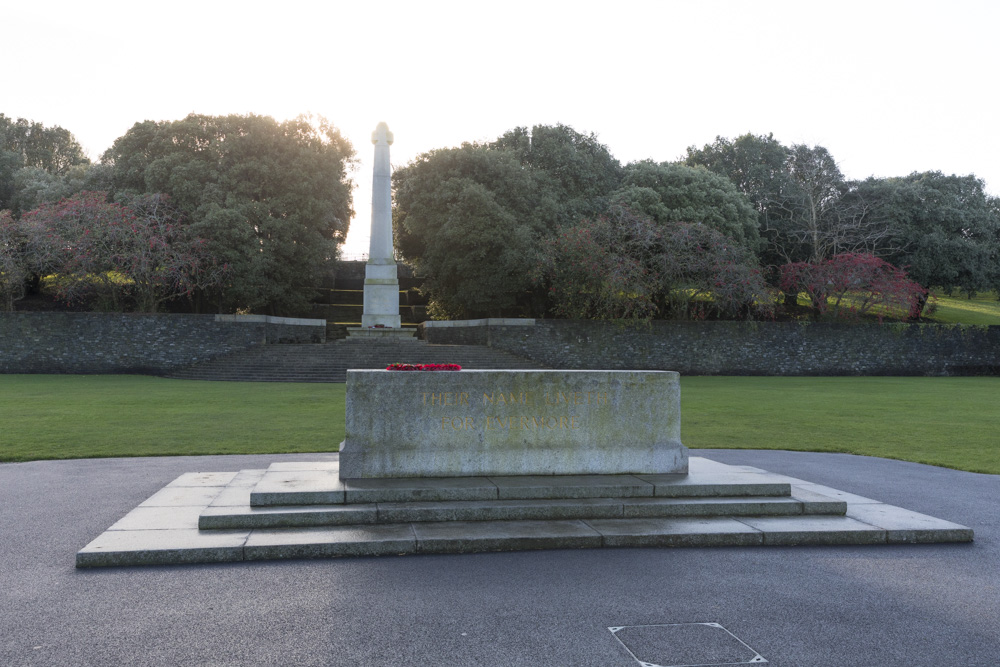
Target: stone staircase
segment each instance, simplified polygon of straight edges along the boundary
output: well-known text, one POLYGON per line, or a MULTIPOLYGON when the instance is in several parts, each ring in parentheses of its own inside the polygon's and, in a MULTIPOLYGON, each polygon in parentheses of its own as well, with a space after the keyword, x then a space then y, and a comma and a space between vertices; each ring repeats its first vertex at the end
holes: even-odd
POLYGON ((346 382, 346 369, 379 369, 396 362, 413 363, 456 363, 467 369, 545 369, 541 365, 513 354, 483 346, 431 344, 417 339, 389 341, 344 339, 322 344, 297 344, 263 345, 177 369, 166 374, 167 378, 224 381, 279 382, 346 382))
POLYGON ((693 456, 689 474, 633 475, 595 475, 439 478, 340 479, 338 461, 274 463, 268 469, 223 473, 187 473, 162 489, 77 553, 76 567, 160 564, 567 548, 807 545, 869 545, 972 541, 972 529, 866 498, 746 466, 731 466, 693 456))

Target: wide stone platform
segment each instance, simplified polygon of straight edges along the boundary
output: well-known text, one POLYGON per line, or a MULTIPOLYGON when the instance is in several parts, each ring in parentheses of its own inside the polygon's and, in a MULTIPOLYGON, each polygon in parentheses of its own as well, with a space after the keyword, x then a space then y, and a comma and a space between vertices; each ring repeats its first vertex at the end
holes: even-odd
POLYGON ((852 494, 748 466, 731 466, 692 456, 688 474, 628 475, 511 476, 446 479, 339 479, 339 463, 273 463, 268 469, 184 474, 159 491, 77 553, 76 567, 197 563, 281 559, 569 548, 792 545, 809 544, 895 544, 972 541, 974 532, 967 527, 852 494))

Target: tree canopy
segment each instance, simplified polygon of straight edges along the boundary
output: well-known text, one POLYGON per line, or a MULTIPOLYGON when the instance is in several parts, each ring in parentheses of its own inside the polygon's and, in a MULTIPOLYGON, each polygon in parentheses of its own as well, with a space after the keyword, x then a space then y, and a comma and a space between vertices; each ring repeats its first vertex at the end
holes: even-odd
POLYGON ((720 232, 705 224, 677 221, 657 222, 618 204, 613 204, 601 215, 566 227, 546 242, 540 274, 547 282, 555 313, 566 317, 616 320, 631 324, 646 322, 652 318, 673 319, 703 318, 709 315, 728 317, 747 317, 770 312, 771 306, 766 285, 752 253, 720 232))
POLYGON ((324 275, 331 270, 352 215, 352 182, 347 173, 355 161, 352 145, 324 118, 313 122, 306 116, 280 123, 269 117, 253 115, 206 116, 193 114, 182 120, 137 123, 104 154, 102 161, 112 167, 111 186, 115 199, 145 193, 165 193, 189 221, 191 236, 207 239, 209 252, 231 268, 228 281, 205 295, 221 311, 238 309, 288 313, 304 310, 324 275))
POLYGON ((761 255, 763 263, 775 266, 789 262, 809 261, 818 262, 839 253, 880 250, 888 241, 887 228, 868 215, 865 201, 853 193, 855 184, 846 180, 830 152, 825 147, 797 144, 787 147, 770 136, 746 134, 733 140, 721 137, 700 149, 693 146, 687 149, 686 164, 702 166, 728 178, 750 199, 758 214, 760 233, 764 240, 761 255))
POLYGON ((970 293, 1000 288, 1000 200, 987 194, 983 181, 973 176, 946 175, 940 172, 916 172, 904 177, 880 179, 870 178, 858 184, 857 191, 869 204, 868 216, 889 228, 893 248, 886 253, 886 259, 899 266, 905 267, 911 277, 925 287, 939 287, 949 291, 958 288, 970 293))
POLYGON ((703 224, 716 230, 752 252, 757 251, 760 241, 756 212, 745 195, 739 192, 729 179, 704 168, 672 163, 657 163, 647 160, 629 164, 625 169, 622 187, 615 194, 616 200, 627 205, 635 211, 644 213, 657 222, 686 222, 703 224))
POLYGON ((154 312, 165 302, 189 293, 197 287, 209 287, 226 277, 226 268, 209 255, 204 240, 192 237, 189 228, 182 224, 182 214, 172 207, 165 195, 140 195, 124 203, 109 202, 105 192, 82 192, 56 203, 47 203, 25 214, 19 223, 26 269, 53 275, 55 294, 65 303, 86 302, 100 310, 154 312))
POLYGON ((52 201, 74 193, 73 184, 67 185, 64 181, 68 175, 82 188, 86 167, 90 162, 80 145, 69 131, 59 126, 46 127, 40 123, 22 118, 13 119, 0 113, 0 210, 9 209, 16 215, 32 208, 42 201, 52 201), (31 198, 26 200, 18 195, 27 189, 32 192, 31 198), (48 199, 39 198, 40 191, 48 199))
POLYGON ((745 197, 724 178, 703 169, 665 163, 640 162, 623 167, 594 135, 585 135, 563 125, 516 128, 487 144, 464 144, 459 148, 435 150, 424 154, 394 173, 395 201, 394 225, 398 252, 426 276, 425 287, 434 316, 467 317, 508 314, 543 315, 553 308, 552 294, 544 285, 528 279, 553 248, 545 242, 584 220, 596 220, 616 201, 659 224, 685 222, 713 229, 752 254, 758 243, 755 212, 745 197))
POLYGON ((424 287, 432 297, 432 311, 435 316, 457 318, 481 314, 496 315, 518 306, 522 295, 530 286, 530 275, 537 258, 536 239, 543 233, 546 214, 555 214, 555 203, 542 201, 547 195, 513 152, 465 143, 461 148, 435 150, 393 173, 395 188, 394 226, 397 251, 426 276, 424 287))

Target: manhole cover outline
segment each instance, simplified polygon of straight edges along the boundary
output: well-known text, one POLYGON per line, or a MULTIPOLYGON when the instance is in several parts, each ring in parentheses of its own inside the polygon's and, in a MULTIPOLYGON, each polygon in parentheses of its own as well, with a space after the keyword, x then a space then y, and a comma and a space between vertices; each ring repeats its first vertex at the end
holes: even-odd
POLYGON ((607 628, 619 643, 633 659, 637 661, 641 667, 723 667, 729 665, 748 665, 767 664, 768 660, 721 624, 713 622, 696 622, 690 623, 647 624, 620 626, 611 626, 607 628), (647 628, 693 626, 699 625, 720 629, 741 645, 754 654, 749 660, 737 662, 692 663, 668 665, 662 665, 641 660, 618 636, 619 631, 630 628, 647 628))

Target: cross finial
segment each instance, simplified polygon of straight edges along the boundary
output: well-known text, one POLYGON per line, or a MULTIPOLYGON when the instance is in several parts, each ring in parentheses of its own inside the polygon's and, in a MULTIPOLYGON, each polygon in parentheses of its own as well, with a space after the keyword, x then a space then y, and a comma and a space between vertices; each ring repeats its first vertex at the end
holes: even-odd
POLYGON ((386 122, 380 122, 376 128, 372 135, 372 143, 377 144, 383 142, 389 145, 393 144, 393 134, 388 129, 386 122))

